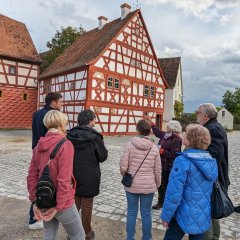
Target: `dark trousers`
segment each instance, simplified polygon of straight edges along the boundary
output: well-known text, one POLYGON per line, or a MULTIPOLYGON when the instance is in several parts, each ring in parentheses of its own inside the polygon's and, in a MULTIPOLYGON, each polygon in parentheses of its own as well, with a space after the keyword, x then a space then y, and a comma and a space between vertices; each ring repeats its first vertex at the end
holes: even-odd
POLYGON ((78 211, 81 209, 82 224, 86 235, 86 239, 91 239, 90 237, 92 232, 91 223, 92 215, 93 203, 93 199, 95 198, 87 198, 83 197, 75 196, 75 201, 78 211))
POLYGON ((161 177, 162 177, 161 182, 161 184, 159 188, 158 189, 158 200, 159 204, 163 204, 167 188, 168 182, 169 177, 170 173, 171 170, 162 170, 161 177))
POLYGON ((34 218, 33 205, 34 204, 31 204, 29 212, 29 224, 33 224, 37 222, 34 218))
MULTIPOLYGON (((169 224, 169 227, 166 232, 163 240, 182 240, 182 239, 185 234, 182 230, 178 224, 175 219, 172 219, 169 224)), ((189 240, 203 240, 204 238, 204 233, 200 234, 192 235, 194 234, 189 234, 189 240)))

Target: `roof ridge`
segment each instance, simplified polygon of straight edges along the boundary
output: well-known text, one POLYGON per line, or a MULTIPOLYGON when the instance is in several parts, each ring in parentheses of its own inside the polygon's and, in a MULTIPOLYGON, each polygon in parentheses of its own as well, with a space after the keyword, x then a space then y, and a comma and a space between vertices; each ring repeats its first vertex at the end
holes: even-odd
POLYGON ((14 19, 2 14, 0 14, 0 17, 3 17, 15 22, 16 22, 25 26, 26 26, 26 24, 15 19, 14 19))

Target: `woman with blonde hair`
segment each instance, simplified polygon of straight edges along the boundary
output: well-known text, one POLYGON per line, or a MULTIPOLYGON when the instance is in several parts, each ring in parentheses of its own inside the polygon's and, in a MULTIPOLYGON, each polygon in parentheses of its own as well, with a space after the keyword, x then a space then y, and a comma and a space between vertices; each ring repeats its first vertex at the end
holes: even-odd
POLYGON ((181 152, 182 140, 180 136, 179 135, 182 131, 182 127, 179 121, 173 120, 169 121, 166 126, 167 130, 166 132, 164 131, 159 130, 153 122, 148 118, 147 120, 151 122, 152 130, 155 136, 159 138, 158 146, 161 159, 162 167, 162 180, 161 185, 158 189, 158 202, 151 207, 154 209, 158 209, 162 208, 164 200, 168 182, 169 175, 177 152, 181 152))
POLYGON ((47 127, 48 131, 45 137, 41 137, 37 145, 33 151, 33 156, 30 165, 27 178, 27 184, 30 200, 34 205, 35 219, 43 219, 44 231, 44 240, 52 240, 56 239, 59 222, 61 222, 68 235, 71 240, 85 240, 85 235, 79 214, 75 205, 74 194, 75 196, 75 181, 73 177, 73 159, 74 151, 72 143, 67 138, 58 150, 54 158, 49 162, 50 155, 58 143, 64 139, 66 134, 67 116, 59 111, 57 110, 50 110, 45 116, 43 120, 45 126, 47 127), (56 206, 51 208, 42 210, 37 208, 35 204, 36 198, 36 189, 39 178, 41 177, 44 169, 48 163, 51 178, 56 189, 56 206))
POLYGON ((216 159, 212 158, 210 154, 206 150, 211 142, 210 134, 207 128, 197 124, 189 124, 186 129, 186 133, 183 139, 183 143, 186 147, 184 151, 175 159, 170 175, 164 203, 161 217, 163 224, 167 229, 164 240, 181 240, 185 234, 189 234, 189 240, 204 240, 204 233, 211 227, 211 197, 213 185, 217 178, 218 172, 216 159))

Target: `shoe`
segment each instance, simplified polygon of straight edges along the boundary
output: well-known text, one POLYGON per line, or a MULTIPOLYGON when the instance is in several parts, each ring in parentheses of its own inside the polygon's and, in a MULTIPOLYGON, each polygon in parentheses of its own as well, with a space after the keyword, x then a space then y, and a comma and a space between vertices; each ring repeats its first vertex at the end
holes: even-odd
POLYGON ((95 232, 93 231, 92 230, 90 234, 86 236, 86 240, 95 240, 95 232))
POLYGON ((158 203, 158 202, 152 206, 152 209, 157 210, 161 209, 163 206, 163 204, 162 203, 158 203))
POLYGON ((43 229, 43 221, 38 221, 32 224, 29 224, 29 229, 32 230, 39 230, 43 229))
POLYGON ((234 210, 236 213, 240 213, 240 204, 239 206, 234 208, 234 210))

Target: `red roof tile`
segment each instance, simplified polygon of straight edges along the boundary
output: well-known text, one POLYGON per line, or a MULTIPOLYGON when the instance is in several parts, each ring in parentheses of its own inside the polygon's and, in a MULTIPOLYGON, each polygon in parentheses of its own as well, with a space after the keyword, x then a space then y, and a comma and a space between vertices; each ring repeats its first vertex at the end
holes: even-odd
POLYGON ((113 21, 108 23, 101 29, 96 28, 83 34, 76 39, 76 41, 67 48, 62 55, 61 55, 41 74, 40 78, 42 78, 59 73, 77 68, 83 66, 88 65, 92 61, 97 58, 100 54, 107 46, 123 27, 139 10, 134 10, 136 11, 131 12, 122 20, 119 18, 113 21))
POLYGON ((179 57, 175 57, 173 58, 160 58, 158 59, 160 67, 161 67, 163 74, 170 88, 174 88, 176 83, 179 66, 181 62, 181 58, 179 57))
POLYGON ((17 21, 0 14, 0 56, 2 56, 19 59, 36 63, 41 63, 41 60, 36 49, 28 31, 26 27, 23 23, 17 21))

